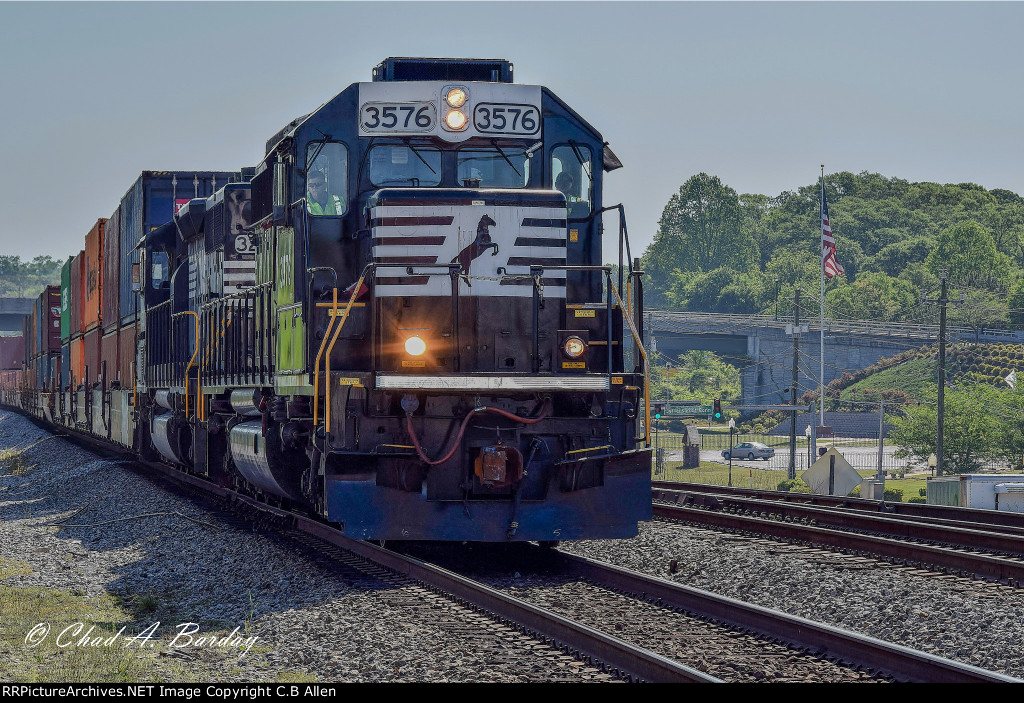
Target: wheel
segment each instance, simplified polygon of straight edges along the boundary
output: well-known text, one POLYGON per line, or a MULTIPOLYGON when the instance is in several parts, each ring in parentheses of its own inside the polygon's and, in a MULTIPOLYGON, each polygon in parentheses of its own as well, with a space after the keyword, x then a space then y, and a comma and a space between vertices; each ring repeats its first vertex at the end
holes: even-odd
POLYGON ((730 453, 726 452, 724 453, 723 454, 723 458, 727 460, 731 458, 731 457, 730 453))
POLYGON ((753 453, 748 453, 747 458, 747 459, 751 461, 755 459, 755 457, 753 453))

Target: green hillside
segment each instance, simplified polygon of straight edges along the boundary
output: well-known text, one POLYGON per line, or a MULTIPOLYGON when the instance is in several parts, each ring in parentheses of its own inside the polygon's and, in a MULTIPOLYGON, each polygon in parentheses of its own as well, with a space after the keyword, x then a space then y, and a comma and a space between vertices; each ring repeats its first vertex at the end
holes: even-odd
MULTIPOLYGON (((991 327, 1024 329, 1024 198, 1006 189, 989 190, 972 183, 946 184, 915 182, 869 173, 838 172, 824 177, 838 259, 846 273, 826 282, 826 314, 833 318, 937 323, 938 306, 922 302, 922 296, 935 297, 942 271, 946 271, 950 287, 949 323, 976 329, 991 327)), ((814 183, 775 195, 739 194, 715 176, 699 173, 687 180, 665 205, 654 240, 643 254, 646 305, 653 308, 746 314, 772 311, 778 301, 780 314, 788 315, 795 288, 802 288, 807 307, 817 313, 820 281, 820 183, 814 183)))

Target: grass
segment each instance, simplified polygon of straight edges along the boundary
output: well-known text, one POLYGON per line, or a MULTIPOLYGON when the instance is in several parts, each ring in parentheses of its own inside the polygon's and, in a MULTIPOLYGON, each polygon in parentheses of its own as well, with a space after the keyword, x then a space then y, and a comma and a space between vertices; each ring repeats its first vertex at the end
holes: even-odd
POLYGON ((929 388, 934 388, 937 365, 937 361, 929 358, 920 358, 906 361, 887 369, 875 373, 843 390, 841 396, 843 400, 856 400, 864 390, 870 389, 878 391, 896 389, 906 392, 912 400, 920 400, 929 388))
POLYGON ((28 473, 34 466, 28 465, 24 449, 6 449, 0 451, 0 469, 1 469, 15 476, 22 476, 28 473))
MULTIPOLYGON (((665 475, 652 475, 653 480, 679 481, 699 484, 729 486, 729 472, 728 467, 718 463, 702 462, 698 468, 683 469, 680 462, 667 461, 665 475)), ((764 469, 745 465, 734 465, 732 472, 732 487, 749 488, 760 490, 777 490, 778 484, 787 478, 787 470, 764 469)), ((898 479, 886 478, 886 489, 902 489, 904 502, 920 495, 919 490, 926 487, 926 476, 898 479)), ((876 474, 872 471, 858 471, 863 478, 871 478, 876 474)), ((797 471, 798 476, 803 472, 797 471)))

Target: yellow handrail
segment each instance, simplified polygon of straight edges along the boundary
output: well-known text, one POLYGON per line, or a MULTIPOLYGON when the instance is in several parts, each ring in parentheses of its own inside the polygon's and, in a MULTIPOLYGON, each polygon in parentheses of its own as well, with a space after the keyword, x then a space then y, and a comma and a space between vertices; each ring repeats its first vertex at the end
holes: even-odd
POLYGON ((319 349, 316 356, 314 368, 314 404, 313 413, 314 427, 318 422, 320 363, 324 350, 328 343, 336 318, 338 289, 335 286, 332 290, 332 301, 329 313, 330 319, 319 349))
MULTIPOLYGON (((649 363, 647 355, 639 335, 634 325, 630 314, 623 314, 623 317, 627 324, 630 330, 637 348, 643 360, 645 422, 644 426, 645 430, 645 445, 650 446, 650 407, 649 384, 649 363)), ((621 311, 623 310, 623 303, 611 281, 610 275, 608 275, 608 286, 615 298, 621 311)), ((612 324, 609 319, 608 324, 612 324)))
MULTIPOLYGON (((185 370, 185 414, 186 418, 190 417, 189 394, 189 371, 193 366, 199 350, 199 317, 197 313, 193 311, 183 311, 183 315, 192 315, 195 319, 195 341, 193 354, 185 370)), ((197 417, 199 412, 198 407, 200 400, 197 391, 197 417)))
POLYGON ((326 380, 325 403, 325 426, 330 432, 331 404, 330 359, 333 348, 348 317, 358 295, 362 288, 368 267, 363 272, 355 286, 346 306, 326 352, 325 361, 325 374, 326 380))

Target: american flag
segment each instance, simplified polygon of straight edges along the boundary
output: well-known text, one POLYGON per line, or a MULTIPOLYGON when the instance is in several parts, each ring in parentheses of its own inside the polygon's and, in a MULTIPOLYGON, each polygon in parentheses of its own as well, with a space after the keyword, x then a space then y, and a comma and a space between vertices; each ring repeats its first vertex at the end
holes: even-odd
POLYGON ((821 202, 822 259, 822 264, 825 277, 830 278, 844 274, 844 268, 837 262, 835 241, 830 226, 828 208, 823 179, 822 181, 821 202))

